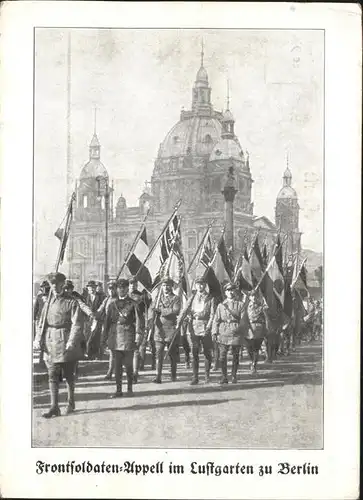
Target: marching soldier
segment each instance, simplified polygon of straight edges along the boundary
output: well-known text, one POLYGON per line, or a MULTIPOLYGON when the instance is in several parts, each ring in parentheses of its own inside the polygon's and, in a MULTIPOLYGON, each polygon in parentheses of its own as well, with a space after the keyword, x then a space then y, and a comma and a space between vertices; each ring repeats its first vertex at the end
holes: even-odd
MULTIPOLYGON (((33 340, 35 340, 37 333, 42 326, 42 312, 45 305, 47 301, 49 296, 50 288, 48 281, 45 280, 41 283, 40 288, 35 300, 33 310, 33 340)), ((40 350, 39 357, 39 363, 44 369, 45 367, 44 358, 44 354, 43 350, 40 350)))
MULTIPOLYGON (((106 313, 110 303, 115 301, 117 299, 117 295, 116 282, 111 280, 108 284, 108 295, 103 302, 97 311, 96 315, 98 320, 102 322, 102 327, 101 344, 103 350, 105 343, 104 339, 105 337, 106 313)), ((108 370, 104 378, 106 380, 111 380, 114 369, 114 358, 113 351, 109 349, 109 361, 108 370)))
MULTIPOLYGON (((144 321, 145 315, 145 304, 143 301, 143 295, 138 289, 138 283, 136 279, 132 278, 129 281, 129 296, 137 303, 140 313, 144 321)), ((140 347, 134 351, 133 364, 133 383, 135 384, 137 383, 140 364, 141 358, 141 351, 144 338, 144 334, 141 342, 140 347)))
POLYGON ((239 357, 242 340, 240 327, 243 313, 244 306, 243 302, 236 300, 235 295, 236 286, 231 283, 227 283, 224 287, 226 298, 222 303, 218 304, 214 317, 212 327, 212 333, 214 340, 218 342, 219 346, 220 354, 221 377, 220 384, 228 384, 227 371, 227 354, 230 347, 232 348, 232 383, 237 383, 237 374, 239 363, 239 357))
POLYGON ((188 339, 192 355, 192 363, 193 375, 191 385, 196 385, 199 381, 199 354, 200 346, 202 346, 205 358, 205 382, 209 384, 210 378, 210 372, 212 361, 212 338, 211 333, 212 323, 215 311, 215 301, 206 291, 206 280, 202 277, 195 280, 196 293, 188 302, 186 306, 189 318, 189 335, 188 339))
POLYGON ((163 295, 158 305, 155 303, 152 304, 149 312, 149 327, 152 327, 152 321, 155 321, 154 336, 156 351, 156 376, 153 382, 160 384, 162 372, 164 352, 165 347, 170 349, 169 354, 171 366, 171 380, 176 381, 177 365, 179 354, 180 331, 176 329, 177 323, 177 319, 181 309, 181 299, 173 293, 173 281, 168 278, 164 278, 161 285, 163 295))
POLYGON ((246 312, 247 328, 245 329, 244 342, 251 360, 251 364, 250 367, 251 373, 256 373, 259 353, 266 333, 266 325, 265 306, 261 297, 259 290, 253 290, 249 295, 246 312))
POLYGON ((113 351, 115 369, 116 391, 112 398, 118 398, 123 396, 122 387, 122 377, 123 367, 125 367, 127 379, 127 396, 133 396, 133 352, 139 347, 144 326, 142 318, 140 314, 138 306, 135 301, 128 296, 129 284, 128 280, 120 279, 117 283, 117 288, 118 298, 110 303, 106 311, 106 318, 105 333, 103 343, 107 342, 109 349, 113 351))
POLYGON ((80 311, 78 304, 75 300, 64 293, 65 276, 61 273, 50 273, 47 278, 50 284, 52 294, 50 298, 49 310, 43 309, 44 314, 45 328, 43 338, 39 335, 36 340, 36 346, 43 343, 45 352, 45 359, 48 369, 51 404, 49 411, 43 414, 43 417, 48 419, 60 415, 59 402, 59 388, 60 378, 62 371, 66 380, 68 395, 68 402, 66 410, 66 414, 74 413, 75 407, 74 393, 75 385, 74 371, 76 362, 83 357, 81 344, 82 338, 80 311))
MULTIPOLYGON (((90 360, 97 358, 100 359, 101 355, 100 349, 101 335, 102 326, 100 322, 90 318, 86 323, 85 328, 86 337, 87 345, 87 355, 90 360)), ((87 284, 87 296, 85 300, 86 305, 89 306, 93 313, 95 314, 101 305, 104 299, 103 294, 97 292, 96 290, 97 286, 95 281, 89 281, 87 284)))

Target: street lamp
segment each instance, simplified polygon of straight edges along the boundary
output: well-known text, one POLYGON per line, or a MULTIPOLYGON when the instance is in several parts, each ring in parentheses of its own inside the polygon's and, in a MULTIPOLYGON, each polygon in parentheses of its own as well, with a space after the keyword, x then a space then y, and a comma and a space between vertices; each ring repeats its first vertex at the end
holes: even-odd
POLYGON ((109 212, 109 202, 110 196, 109 185, 109 181, 108 176, 104 177, 99 175, 96 179, 98 186, 98 197, 101 198, 101 190, 104 190, 105 208, 105 257, 104 280, 104 290, 108 289, 107 288, 107 284, 109 279, 108 274, 108 234, 109 212))

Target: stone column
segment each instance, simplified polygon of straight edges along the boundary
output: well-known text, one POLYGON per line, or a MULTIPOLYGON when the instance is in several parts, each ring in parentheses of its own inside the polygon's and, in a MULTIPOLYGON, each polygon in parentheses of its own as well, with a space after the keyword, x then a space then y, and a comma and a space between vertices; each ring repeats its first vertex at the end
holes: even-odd
POLYGON ((235 180, 234 176, 233 167, 230 167, 227 175, 227 179, 222 193, 224 195, 225 203, 225 238, 226 246, 228 251, 231 249, 233 253, 234 242, 233 219, 233 205, 235 197, 237 190, 235 186, 235 180))

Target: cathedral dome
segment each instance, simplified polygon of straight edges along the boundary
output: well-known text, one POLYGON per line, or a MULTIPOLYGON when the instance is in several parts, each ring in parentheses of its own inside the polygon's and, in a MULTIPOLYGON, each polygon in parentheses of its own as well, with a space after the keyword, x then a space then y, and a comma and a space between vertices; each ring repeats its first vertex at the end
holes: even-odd
POLYGON ((278 201, 280 199, 297 199, 297 194, 295 190, 290 186, 284 186, 279 192, 277 197, 278 201))
POLYGON ((161 144, 159 149, 158 158, 165 158, 188 155, 199 156, 210 155, 215 144, 220 140, 222 127, 218 119, 213 117, 191 116, 191 117, 180 121, 171 129, 164 140, 161 144))
POLYGON ((93 158, 91 158, 85 165, 82 170, 80 175, 80 179, 101 177, 108 178, 108 173, 105 167, 100 160, 93 158))
POLYGON ((216 144, 210 156, 210 161, 219 160, 224 160, 232 158, 241 161, 244 159, 243 151, 239 143, 236 139, 227 138, 223 138, 216 144))

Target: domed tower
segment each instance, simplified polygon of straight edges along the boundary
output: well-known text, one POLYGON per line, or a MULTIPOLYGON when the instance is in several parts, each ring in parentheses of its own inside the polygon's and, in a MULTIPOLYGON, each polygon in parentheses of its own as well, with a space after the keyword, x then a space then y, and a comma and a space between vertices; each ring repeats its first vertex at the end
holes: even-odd
POLYGON ((204 209, 207 203, 206 194, 208 187, 206 177, 208 173, 208 160, 215 144, 220 140, 222 128, 221 122, 222 113, 214 111, 211 101, 211 89, 208 82, 208 75, 204 65, 204 52, 202 48, 201 59, 201 64, 196 76, 192 94, 191 110, 181 110, 180 119, 167 135, 160 145, 151 180, 151 193, 153 197, 155 212, 168 213, 179 199, 183 200, 180 211, 193 213, 204 209))
POLYGON ((234 127, 235 121, 233 115, 230 110, 229 85, 227 87, 227 108, 221 119, 222 129, 221 138, 214 147, 210 156, 210 161, 211 181, 208 201, 213 211, 221 210, 223 201, 221 201, 219 188, 222 170, 224 175, 232 169, 234 173, 237 192, 234 204, 234 209, 241 212, 252 215, 253 211, 253 206, 251 199, 252 180, 249 165, 249 157, 247 151, 244 153, 238 139, 235 134, 234 127))
POLYGON ((125 217, 125 213, 127 209, 127 203, 125 197, 121 194, 117 201, 116 206, 116 219, 117 221, 121 220, 125 217))
POLYGON ((276 200, 275 217, 275 223, 284 237, 286 234, 286 239, 284 245, 284 250, 286 259, 289 259, 291 255, 297 252, 300 252, 301 246, 301 234, 299 230, 299 207, 297 194, 295 190, 291 185, 292 181, 292 175, 288 165, 283 176, 283 186, 279 192, 276 200))
POLYGON ((95 130, 89 146, 89 160, 82 169, 79 180, 77 191, 77 202, 75 214, 75 219, 81 221, 105 221, 105 208, 106 188, 109 192, 110 207, 113 207, 113 189, 109 187, 109 178, 107 170, 100 160, 100 154, 101 146, 95 130))

